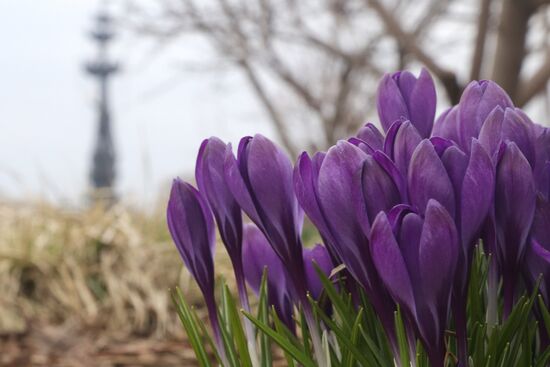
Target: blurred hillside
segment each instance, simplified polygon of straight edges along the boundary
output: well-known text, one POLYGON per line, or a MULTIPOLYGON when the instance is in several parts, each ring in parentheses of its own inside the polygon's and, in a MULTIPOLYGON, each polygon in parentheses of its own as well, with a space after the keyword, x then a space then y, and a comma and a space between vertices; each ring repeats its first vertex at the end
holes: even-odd
MULTIPOLYGON (((201 300, 173 245, 169 240, 162 209, 147 215, 120 205, 108 210, 96 208, 81 212, 76 212, 40 203, 26 205, 0 204, 0 366, 109 366, 190 365, 193 355, 186 347, 181 326, 173 309, 169 289, 179 285, 192 303, 200 304, 201 300)), ((229 269, 224 254, 220 250, 216 265, 222 274, 229 269)))

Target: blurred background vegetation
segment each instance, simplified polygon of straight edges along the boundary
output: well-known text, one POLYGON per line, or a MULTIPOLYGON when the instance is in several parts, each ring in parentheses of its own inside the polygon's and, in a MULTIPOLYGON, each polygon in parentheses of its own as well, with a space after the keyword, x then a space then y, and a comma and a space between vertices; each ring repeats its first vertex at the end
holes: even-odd
MULTIPOLYGON (((202 138, 215 134, 235 144, 240 135, 262 132, 284 146, 293 157, 301 150, 323 149, 354 132, 366 120, 376 121, 376 83, 384 73, 406 68, 417 72, 422 65, 429 69, 437 83, 441 110, 457 101, 463 88, 471 79, 495 79, 538 123, 548 123, 550 112, 550 10, 546 0, 161 0, 88 0, 83 22, 68 22, 73 1, 53 0, 35 2, 8 0, 0 4, 0 26, 6 35, 15 28, 19 31, 5 38, 8 57, 0 59, 0 96, 5 102, 0 139, 0 366, 192 366, 193 360, 170 300, 169 289, 179 284, 190 301, 200 310, 201 301, 169 238, 165 223, 165 199, 169 177, 178 175, 191 180, 196 151, 202 138), (107 188, 112 194, 107 202, 94 200, 94 182, 84 172, 93 170, 92 154, 102 150, 96 124, 101 119, 95 88, 88 109, 77 106, 71 114, 64 101, 83 87, 66 68, 54 69, 54 61, 47 57, 49 47, 76 33, 81 44, 91 44, 84 36, 97 13, 110 15, 120 40, 113 40, 114 58, 123 68, 109 95, 113 175, 107 188), (31 42, 57 21, 64 24, 42 44, 31 42), (94 121, 87 130, 73 124, 75 116, 94 121), (39 169, 28 153, 54 162, 39 169), (55 186, 57 195, 44 194, 44 186, 55 186), (140 68, 152 60, 164 60, 152 68, 140 68), (140 131, 140 117, 152 124, 140 131), (34 179, 37 169, 49 179, 34 179), (26 188, 19 177, 25 178, 35 190, 26 188), (66 192, 78 192, 67 200, 66 192), (143 138, 148 144, 135 143, 143 138)), ((232 283, 231 270, 223 249, 219 246, 216 261, 217 271, 232 283)), ((55 49, 84 78, 80 67, 86 56, 63 54, 72 47, 55 49)), ((316 241, 316 233, 306 225, 307 243, 316 241)))

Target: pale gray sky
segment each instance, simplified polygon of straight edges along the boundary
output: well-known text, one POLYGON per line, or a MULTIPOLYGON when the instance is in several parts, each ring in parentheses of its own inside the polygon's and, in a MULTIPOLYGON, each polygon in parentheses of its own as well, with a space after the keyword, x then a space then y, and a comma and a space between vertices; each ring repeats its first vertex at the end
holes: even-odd
MULTIPOLYGON (((95 49, 86 36, 100 3, 96 0, 1 0, 0 5, 0 123, 0 197, 16 198, 41 197, 76 204, 82 200, 88 183, 88 173, 96 123, 94 111, 95 83, 82 72, 82 63, 93 56, 95 49)), ((123 72, 115 80, 113 87, 115 137, 118 156, 118 190, 131 200, 154 199, 164 185, 172 176, 192 174, 197 149, 202 138, 215 135, 227 140, 238 141, 239 136, 260 132, 269 136, 273 134, 263 115, 237 75, 229 73, 196 73, 184 72, 178 60, 187 59, 202 61, 210 51, 200 42, 191 40, 160 51, 155 43, 127 34, 121 36, 113 47, 113 57, 122 62, 123 72)))
MULTIPOLYGON (((93 26, 93 18, 100 7, 102 0, 0 0, 0 198, 44 198, 75 205, 83 202, 88 183, 88 175, 96 125, 94 106, 96 87, 95 82, 82 72, 82 63, 96 55, 94 45, 85 35, 93 26)), ((112 90, 114 106, 114 133, 118 156, 117 191, 131 201, 141 203, 152 202, 175 175, 192 176, 197 149, 203 138, 213 135, 236 143, 240 137, 258 132, 273 138, 273 132, 264 115, 238 74, 228 72, 214 71, 198 73, 185 70, 183 60, 193 61, 195 65, 212 62, 211 51, 199 39, 188 39, 160 49, 157 40, 145 40, 126 30, 112 47, 112 56, 122 64, 123 72, 116 77, 112 90)), ((464 69, 465 65, 455 63, 469 56, 465 50, 454 47, 446 50, 428 50, 451 69, 464 69)), ((532 104, 527 110, 536 121, 547 123, 547 115, 540 105, 532 104)), ((440 37, 449 37, 461 24, 441 24, 440 37)), ((439 110, 445 106, 440 101, 439 110)))

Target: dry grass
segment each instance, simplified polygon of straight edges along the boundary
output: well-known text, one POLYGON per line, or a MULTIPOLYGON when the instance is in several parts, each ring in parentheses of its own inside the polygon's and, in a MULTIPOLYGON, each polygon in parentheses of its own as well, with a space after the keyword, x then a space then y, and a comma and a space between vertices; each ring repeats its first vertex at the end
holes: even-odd
MULTIPOLYGON (((38 328, 46 339, 53 339, 44 331, 49 329, 64 330, 63 335, 77 335, 94 330, 104 344, 114 340, 142 337, 159 340, 184 337, 169 295, 169 289, 179 285, 184 291, 189 301, 200 306, 201 297, 188 273, 184 268, 166 230, 163 210, 148 215, 120 206, 107 210, 99 208, 83 211, 70 211, 44 204, 18 205, 0 204, 0 335, 24 334, 38 328)), ((218 274, 230 272, 230 266, 220 245, 216 261, 218 274)))

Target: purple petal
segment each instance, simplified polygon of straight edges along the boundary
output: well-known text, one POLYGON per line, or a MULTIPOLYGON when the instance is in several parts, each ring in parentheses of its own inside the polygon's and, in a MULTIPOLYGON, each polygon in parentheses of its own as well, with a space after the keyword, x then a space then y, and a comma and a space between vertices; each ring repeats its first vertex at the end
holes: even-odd
POLYGON ((424 140, 418 146, 414 152, 410 162, 408 178, 409 190, 409 198, 412 204, 418 208, 422 214, 425 210, 428 202, 432 198, 437 200, 445 206, 453 216, 455 212, 455 198, 453 186, 445 168, 433 146, 429 140, 424 140))
POLYGON ((279 256, 287 262, 289 267, 295 268, 295 271, 300 272, 302 265, 299 259, 301 255, 300 233, 303 220, 303 213, 295 197, 292 178, 293 172, 292 165, 287 156, 276 145, 266 138, 258 134, 253 138, 247 138, 239 147, 238 163, 243 183, 238 187, 239 180, 232 179, 231 170, 226 170, 226 179, 233 194, 245 212, 258 226, 266 236, 279 256), (243 185, 247 189, 246 193, 241 193, 243 185))
POLYGON ((286 154, 272 142, 258 133, 252 140, 249 146, 248 163, 247 168, 251 187, 254 193, 254 197, 260 207, 265 208, 264 213, 266 219, 274 224, 281 232, 294 235, 300 232, 302 224, 303 213, 297 202, 294 192, 293 185, 293 168, 291 162, 286 154))
POLYGON ((363 141, 370 147, 374 150, 382 150, 384 142, 384 137, 377 127, 370 123, 368 123, 360 129, 357 134, 356 137, 363 141))
POLYGON ((318 199, 334 238, 333 244, 338 255, 346 264, 348 268, 357 280, 363 283, 368 282, 368 276, 364 261, 367 249, 363 246, 367 240, 357 219, 355 207, 351 204, 357 192, 358 177, 361 166, 367 155, 360 149, 346 141, 340 141, 337 145, 330 148, 320 168, 318 182, 318 199))
POLYGON ((491 112, 488 116, 483 124, 479 134, 479 141, 484 147, 487 151, 492 158, 500 147, 502 140, 502 125, 504 117, 504 110, 500 106, 496 106, 491 112))
POLYGON ((313 264, 315 262, 320 269, 328 277, 333 269, 333 265, 329 254, 327 250, 324 246, 318 244, 312 248, 304 248, 303 251, 304 267, 309 291, 314 299, 319 299, 323 288, 322 284, 313 264))
POLYGON ((532 232, 532 236, 542 245, 550 250, 550 202, 543 198, 539 196, 536 202, 536 209, 533 222, 532 232))
POLYGON ((459 255, 459 248, 457 231, 453 220, 445 208, 435 200, 431 199, 428 204, 419 246, 419 268, 422 291, 422 297, 417 299, 417 306, 419 310, 418 324, 422 338, 429 349, 436 349, 443 344, 445 326, 449 316, 450 297, 453 288, 455 272, 459 255))
POLYGON ((186 266, 194 277, 203 292, 208 293, 213 292, 214 280, 213 252, 215 245, 215 236, 213 218, 206 202, 195 188, 179 179, 174 179, 167 208, 167 219, 169 231, 186 266))
POLYGON ((435 123, 433 130, 432 136, 437 137, 441 137, 455 142, 456 143, 460 143, 458 132, 458 106, 453 106, 441 114, 435 123))
POLYGON ((367 156, 364 162, 361 171, 359 188, 361 193, 356 203, 360 204, 359 215, 363 224, 363 230, 368 234, 371 223, 380 211, 387 211, 400 202, 401 197, 398 187, 390 175, 386 171, 372 156, 367 156))
POLYGON ((405 121, 400 126, 395 136, 395 142, 393 146, 393 150, 390 156, 392 158, 402 175, 406 177, 412 155, 415 150, 422 140, 416 129, 409 121, 405 121))
POLYGON ((224 168, 224 160, 226 148, 226 144, 216 137, 212 137, 203 141, 198 154, 195 174, 198 187, 200 191, 206 198, 214 214, 222 240, 226 247, 231 258, 236 259, 240 258, 241 254, 242 234, 242 218, 240 208, 230 191, 225 181, 224 168))
POLYGON ((257 224, 259 228, 262 228, 260 215, 257 211, 248 187, 243 177, 237 161, 231 149, 231 144, 228 144, 226 149, 224 161, 224 171, 225 181, 230 191, 237 202, 250 219, 257 224))
POLYGON ((293 308, 289 290, 289 278, 284 266, 280 259, 274 251, 268 241, 260 230, 254 225, 248 224, 244 226, 243 255, 243 267, 245 277, 249 285, 258 296, 263 272, 267 267, 267 278, 268 300, 269 304, 273 305, 280 319, 292 330, 294 330, 294 323, 292 319, 293 308))
POLYGON ((416 311, 414 296, 412 290, 413 289, 405 261, 402 256, 401 251, 392 231, 392 228, 385 213, 380 212, 373 223, 370 240, 371 253, 374 264, 381 279, 394 299, 399 303, 407 308, 407 311, 414 315, 416 311))
POLYGON ((483 123, 492 110, 499 105, 502 108, 513 107, 512 101, 503 89, 494 82, 484 80, 479 82, 475 81, 471 82, 466 88, 461 98, 459 105, 459 132, 460 144, 465 150, 469 152, 469 144, 472 137, 477 138, 481 129, 483 123))
POLYGON ((537 187, 537 191, 541 192, 547 200, 550 196, 550 128, 541 128, 539 132, 536 134, 535 147, 536 156, 535 161, 534 176, 537 187))
POLYGON ((515 143, 512 142, 505 144, 502 155, 497 167, 496 174, 495 209, 497 225, 497 235, 499 247, 498 258, 503 266, 509 271, 514 271, 523 253, 535 211, 535 190, 533 177, 530 165, 515 143))
MULTIPOLYGON (((465 173, 468 166, 468 156, 461 149, 456 146, 452 146, 445 150, 444 154, 441 156, 441 160, 443 163, 447 171, 447 173, 453 185, 456 199, 460 201, 461 197, 462 187, 465 173)), ((457 201, 457 209, 460 205, 457 201)))
POLYGON ((503 140, 506 140, 515 142, 526 158, 530 163, 533 168, 535 164, 535 149, 534 147, 535 143, 534 124, 524 115, 520 109, 507 108, 505 111, 502 129, 502 134, 503 140))
POLYGON ((320 231, 323 235, 328 236, 330 235, 324 215, 318 201, 317 194, 317 185, 319 170, 319 166, 315 167, 314 163, 305 151, 300 156, 295 166, 293 176, 294 188, 297 199, 299 203, 310 219, 320 231))
POLYGON ((450 296, 458 253, 458 236, 454 221, 444 206, 432 198, 427 206, 422 234, 420 239, 419 252, 419 262, 420 274, 424 295, 429 300, 434 300, 439 299, 442 294, 447 297, 450 296))
POLYGON ((419 247, 423 224, 423 220, 418 214, 411 212, 403 212, 404 214, 401 218, 401 222, 398 231, 398 239, 403 257, 405 261, 412 284, 416 299, 420 299, 423 297, 422 292, 419 264, 419 247))
POLYGON ((386 74, 382 79, 379 84, 377 96, 377 108, 381 124, 385 132, 388 131, 393 123, 401 119, 401 117, 409 118, 409 112, 406 103, 396 82, 390 74, 386 74))
POLYGON ((428 71, 423 67, 422 70, 414 85, 407 102, 410 120, 417 129, 421 137, 426 138, 430 136, 434 121, 436 106, 436 95, 435 86, 432 78, 428 71))
POLYGON ((470 157, 460 192, 461 203, 459 203, 461 230, 461 235, 464 245, 469 246, 478 237, 493 202, 495 179, 495 173, 493 164, 488 154, 478 141, 474 139, 470 157))
POLYGON ((243 250, 242 255, 244 272, 246 280, 257 295, 260 289, 262 275, 265 267, 268 272, 268 278, 275 288, 285 288, 280 286, 286 282, 286 276, 283 265, 280 259, 271 247, 269 243, 261 231, 255 226, 251 224, 245 224, 243 234, 243 250))
POLYGON ((429 139, 433 146, 439 156, 442 156, 447 149, 448 148, 453 146, 454 145, 452 141, 445 138, 439 137, 432 137, 429 139))

